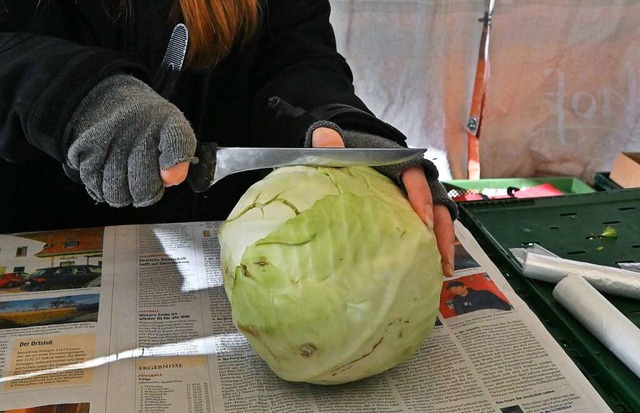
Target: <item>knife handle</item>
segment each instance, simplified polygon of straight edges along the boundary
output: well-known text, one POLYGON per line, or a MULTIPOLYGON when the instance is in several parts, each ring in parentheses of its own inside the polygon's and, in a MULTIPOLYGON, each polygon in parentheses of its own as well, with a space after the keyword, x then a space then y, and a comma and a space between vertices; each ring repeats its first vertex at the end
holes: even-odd
POLYGON ((198 159, 197 163, 190 165, 187 180, 188 184, 193 192, 200 193, 207 191, 213 184, 216 164, 216 151, 218 146, 213 142, 198 142, 197 145, 195 155, 198 159))

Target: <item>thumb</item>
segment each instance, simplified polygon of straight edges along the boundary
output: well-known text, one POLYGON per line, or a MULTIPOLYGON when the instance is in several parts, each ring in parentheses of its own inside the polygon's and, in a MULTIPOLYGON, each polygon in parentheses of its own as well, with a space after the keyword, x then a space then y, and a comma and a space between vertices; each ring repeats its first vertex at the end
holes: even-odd
POLYGON ((313 131, 312 138, 312 147, 345 147, 344 142, 341 136, 336 130, 324 127, 319 127, 313 131))
POLYGON ((166 169, 160 171, 160 176, 164 187, 168 187, 178 185, 183 182, 186 178, 188 173, 190 162, 182 162, 166 169))
POLYGON ((196 141, 195 135, 188 122, 181 115, 168 121, 163 127, 160 133, 160 140, 158 144, 159 155, 160 175, 163 186, 167 187, 177 185, 181 183, 186 179, 190 163, 195 161, 196 141))

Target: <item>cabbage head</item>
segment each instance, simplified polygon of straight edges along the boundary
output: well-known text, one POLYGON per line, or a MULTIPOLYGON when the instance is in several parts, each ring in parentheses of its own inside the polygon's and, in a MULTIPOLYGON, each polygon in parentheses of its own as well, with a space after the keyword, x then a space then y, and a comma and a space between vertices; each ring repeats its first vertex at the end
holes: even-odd
POLYGON ((291 381, 321 384, 338 384, 358 380, 387 370, 406 360, 419 349, 434 327, 442 281, 440 258, 433 232, 427 228, 413 210, 401 189, 389 179, 369 167, 330 168, 297 166, 277 169, 246 191, 221 227, 219 237, 225 290, 231 303, 233 322, 255 351, 279 377, 291 381))

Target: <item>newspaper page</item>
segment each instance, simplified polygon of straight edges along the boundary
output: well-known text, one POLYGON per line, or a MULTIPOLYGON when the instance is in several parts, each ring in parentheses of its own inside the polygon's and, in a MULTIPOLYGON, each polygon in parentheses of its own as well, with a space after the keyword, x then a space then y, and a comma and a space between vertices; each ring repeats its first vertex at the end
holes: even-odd
POLYGON ((106 408, 105 399, 108 377, 108 365, 84 368, 83 362, 108 358, 110 352, 111 315, 113 308, 112 277, 103 277, 102 270, 109 270, 112 260, 104 261, 103 250, 115 242, 102 227, 76 230, 44 232, 0 236, 0 412, 52 411, 103 412, 106 408))
POLYGON ((134 412, 138 413, 255 412, 607 412, 609 408, 487 257, 466 228, 456 222, 456 276, 444 279, 438 317, 434 331, 414 357, 383 374, 336 387, 287 382, 275 376, 251 348, 231 322, 231 311, 222 283, 217 235, 220 222, 197 223, 127 226, 45 233, 0 236, 0 270, 31 273, 25 280, 36 279, 38 268, 71 267, 87 264, 100 268, 100 276, 90 281, 35 291, 28 285, 0 287, 0 412, 134 412), (18 253, 36 262, 23 266, 15 259, 18 253), (99 247, 87 248, 91 237, 103 238, 99 247))

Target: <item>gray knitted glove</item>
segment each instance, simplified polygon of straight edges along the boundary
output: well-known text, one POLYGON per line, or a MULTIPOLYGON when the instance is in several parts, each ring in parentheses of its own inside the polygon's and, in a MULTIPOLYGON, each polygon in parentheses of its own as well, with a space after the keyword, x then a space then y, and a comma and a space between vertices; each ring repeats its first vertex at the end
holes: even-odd
POLYGON ((81 179, 90 195, 98 202, 106 202, 113 207, 122 207, 132 204, 136 207, 148 206, 158 201, 165 192, 159 171, 185 161, 195 162, 196 138, 191 126, 179 109, 156 93, 146 84, 130 75, 118 74, 103 80, 92 89, 75 111, 65 131, 64 140, 66 149, 67 166, 79 171, 81 179))
MULTIPOLYGON (((418 165, 423 166, 434 204, 442 204, 447 206, 453 221, 458 217, 458 211, 456 203, 448 197, 446 189, 438 180, 439 175, 437 169, 433 163, 421 157, 412 160, 397 164, 372 167, 379 172, 390 178, 400 186, 404 187, 401 177, 404 170, 408 167, 418 165)), ((305 146, 311 147, 311 139, 314 130, 320 127, 326 127, 334 130, 340 134, 347 148, 388 148, 401 147, 395 142, 378 136, 356 131, 344 131, 339 126, 332 122, 328 121, 318 121, 311 125, 306 134, 305 139, 305 146)))

